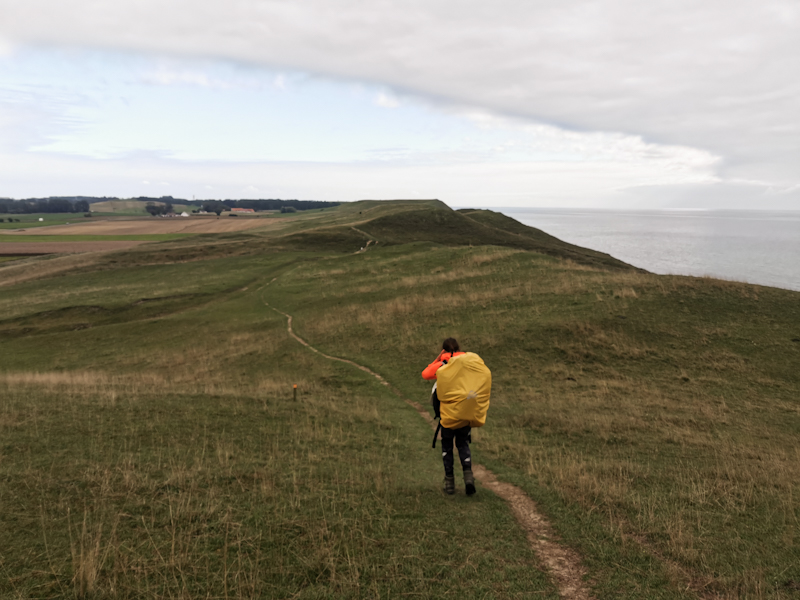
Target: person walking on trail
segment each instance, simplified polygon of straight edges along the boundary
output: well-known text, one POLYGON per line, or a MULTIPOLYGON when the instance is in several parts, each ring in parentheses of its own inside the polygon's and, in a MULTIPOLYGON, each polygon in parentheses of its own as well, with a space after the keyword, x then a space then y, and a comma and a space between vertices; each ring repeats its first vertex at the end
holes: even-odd
POLYGON ((434 448, 438 433, 441 428, 442 453, 445 475, 443 486, 445 493, 452 495, 455 491, 453 444, 457 448, 463 472, 466 495, 472 496, 476 491, 472 467, 470 447, 472 427, 480 427, 485 423, 491 388, 491 373, 477 354, 461 352, 457 340, 448 337, 443 343, 441 351, 437 358, 422 371, 422 377, 427 380, 435 380, 431 398, 436 418, 441 419, 433 440, 434 448))

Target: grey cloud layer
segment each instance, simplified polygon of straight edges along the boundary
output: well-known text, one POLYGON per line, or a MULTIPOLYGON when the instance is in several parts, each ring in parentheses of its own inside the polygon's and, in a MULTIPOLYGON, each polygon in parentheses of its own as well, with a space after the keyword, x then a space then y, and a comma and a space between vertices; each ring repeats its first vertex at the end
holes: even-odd
POLYGON ((642 135, 654 142, 694 146, 724 157, 719 171, 723 178, 761 182, 778 188, 798 185, 800 177, 800 6, 796 1, 663 1, 535 2, 500 0, 491 3, 472 1, 324 1, 282 2, 249 0, 156 2, 149 0, 88 1, 0 0, 0 35, 13 41, 74 44, 228 58, 384 84, 396 89, 460 105, 473 105, 577 129, 617 131, 642 135))

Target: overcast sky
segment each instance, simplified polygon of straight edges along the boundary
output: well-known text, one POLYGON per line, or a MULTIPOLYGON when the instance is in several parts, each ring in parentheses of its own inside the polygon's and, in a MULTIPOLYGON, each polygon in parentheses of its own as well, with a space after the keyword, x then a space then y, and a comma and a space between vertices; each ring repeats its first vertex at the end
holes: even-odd
POLYGON ((527 206, 800 208, 800 3, 776 1, 510 1, 478 2, 468 1, 194 0, 190 1, 0 0, 0 196, 84 195, 329 199, 438 197, 453 206, 527 206))

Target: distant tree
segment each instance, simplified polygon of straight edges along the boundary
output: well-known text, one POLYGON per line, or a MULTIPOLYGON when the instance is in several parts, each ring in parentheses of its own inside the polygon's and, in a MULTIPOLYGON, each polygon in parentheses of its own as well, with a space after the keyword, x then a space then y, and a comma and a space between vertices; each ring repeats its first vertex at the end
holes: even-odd
POLYGON ((164 214, 169 214, 173 213, 173 206, 171 202, 167 202, 165 206, 164 207, 164 214))
POLYGON ((230 207, 223 203, 218 201, 209 201, 202 204, 202 210, 215 213, 220 216, 222 212, 230 210, 230 207))
POLYGON ((145 210, 152 216, 157 216, 163 213, 164 206, 160 205, 153 202, 148 202, 145 207, 145 210))
POLYGON ((88 212, 84 214, 84 218, 85 217, 91 218, 92 216, 91 212, 88 212))
POLYGON ((75 212, 83 212, 85 213, 90 212, 90 207, 88 201, 84 200, 80 200, 75 202, 73 206, 75 212))
POLYGON ((285 206, 280 209, 281 214, 282 213, 296 213, 297 209, 295 207, 289 206, 285 206))
POLYGON ((62 198, 49 198, 39 202, 42 212, 55 213, 64 213, 73 212, 74 206, 69 200, 62 198))

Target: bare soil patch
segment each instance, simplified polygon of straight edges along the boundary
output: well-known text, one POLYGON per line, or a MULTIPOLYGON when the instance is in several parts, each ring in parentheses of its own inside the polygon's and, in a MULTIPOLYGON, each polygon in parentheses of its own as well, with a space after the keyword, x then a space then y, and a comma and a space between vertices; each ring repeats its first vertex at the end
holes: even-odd
POLYGON ((150 217, 145 218, 96 220, 46 227, 31 228, 24 231, 6 232, 7 235, 136 235, 182 233, 186 234, 203 233, 223 233, 241 231, 257 228, 276 226, 277 220, 243 217, 231 218, 223 217, 156 218, 150 217))
POLYGON ((148 242, 140 241, 87 241, 65 242, 46 242, 22 242, 18 243, 8 242, 0 245, 0 255, 31 255, 77 253, 127 249, 148 242))

